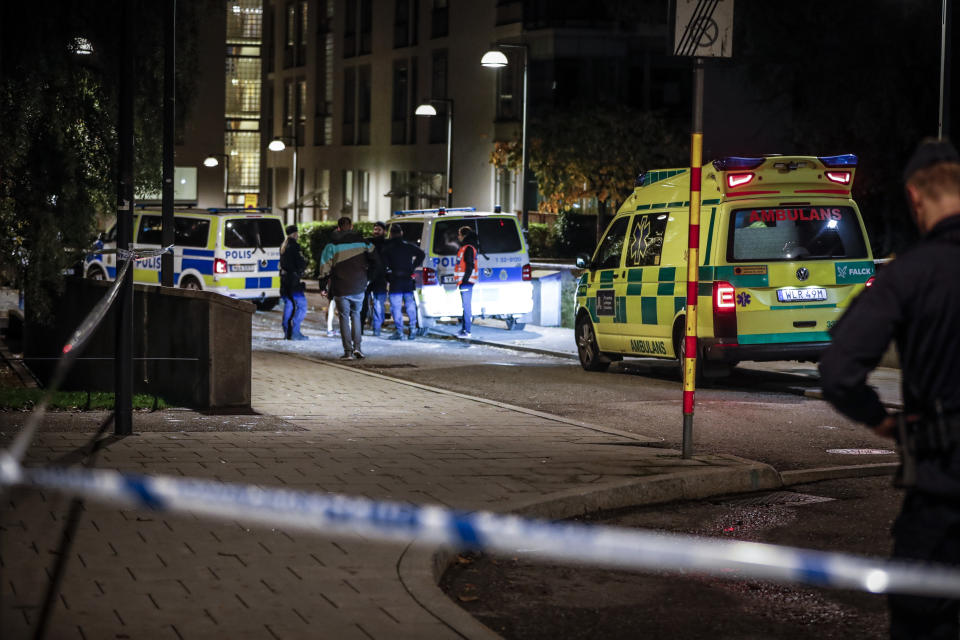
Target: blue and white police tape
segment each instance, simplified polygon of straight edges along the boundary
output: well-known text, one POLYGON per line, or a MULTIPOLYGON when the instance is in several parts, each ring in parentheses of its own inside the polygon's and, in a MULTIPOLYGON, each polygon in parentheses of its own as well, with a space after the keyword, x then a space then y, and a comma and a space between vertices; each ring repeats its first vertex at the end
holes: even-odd
POLYGON ((487 512, 460 512, 435 506, 423 506, 350 497, 163 476, 149 476, 105 470, 23 467, 4 451, 0 455, 0 483, 49 489, 121 506, 191 514, 266 525, 275 528, 293 528, 318 534, 361 536, 370 540, 395 541, 435 544, 612 568, 710 574, 732 579, 758 579, 866 591, 960 598, 960 571, 944 567, 873 559, 846 554, 822 552, 758 543, 715 539, 604 526, 549 522, 487 512))

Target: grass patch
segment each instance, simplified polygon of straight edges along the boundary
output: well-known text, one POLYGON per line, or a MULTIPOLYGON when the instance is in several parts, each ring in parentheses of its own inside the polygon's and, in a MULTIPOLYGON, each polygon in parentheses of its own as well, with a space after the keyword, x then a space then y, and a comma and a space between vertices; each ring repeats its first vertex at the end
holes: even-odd
MULTIPOLYGON (((60 391, 53 394, 48 406, 52 409, 71 410, 90 410, 113 409, 115 400, 114 392, 91 392, 88 397, 88 392, 78 391, 60 391)), ((18 388, 0 388, 0 410, 18 410, 33 409, 43 396, 46 390, 40 389, 18 388)), ((147 394, 134 394, 132 401, 133 409, 154 409, 155 397, 147 394)), ((161 398, 156 398, 156 405, 158 409, 166 409, 169 405, 161 398)))

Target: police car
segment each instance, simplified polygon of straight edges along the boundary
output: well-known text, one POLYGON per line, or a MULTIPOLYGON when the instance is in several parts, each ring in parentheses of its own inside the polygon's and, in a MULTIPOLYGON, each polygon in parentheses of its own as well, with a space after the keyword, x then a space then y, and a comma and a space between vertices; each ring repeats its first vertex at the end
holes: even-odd
MULTIPOLYGON (((262 310, 272 309, 279 301, 279 269, 280 247, 285 238, 282 219, 262 209, 215 209, 197 210, 174 211, 174 284, 181 288, 210 291, 254 303, 262 310)), ((160 248, 162 239, 162 213, 158 210, 140 208, 135 211, 133 248, 160 248)), ((113 280, 116 275, 116 256, 113 252, 87 255, 83 272, 86 278, 113 280)), ((159 285, 161 256, 136 261, 133 266, 134 282, 141 284, 159 285)), ((97 248, 116 249, 116 225, 98 242, 97 248)))
POLYGON ((426 254, 424 265, 416 273, 418 310, 421 330, 434 326, 438 320, 452 320, 462 316, 462 304, 455 270, 459 248, 458 231, 462 226, 471 226, 476 232, 479 240, 478 255, 478 281, 473 290, 473 308, 475 316, 501 318, 509 329, 521 330, 524 326, 523 316, 533 310, 533 291, 529 252, 516 216, 497 212, 478 212, 473 208, 396 210, 388 223, 388 227, 400 226, 404 239, 418 245, 426 254))
MULTIPOLYGON (((827 157, 787 156, 722 158, 702 167, 702 202, 699 239, 698 331, 698 365, 702 373, 722 374, 739 361, 817 360, 830 342, 829 330, 857 295, 873 282, 874 262, 858 207, 850 195, 858 159, 853 154, 827 157)), ((612 360, 633 356, 683 359, 685 328, 690 172, 687 168, 656 170, 642 174, 635 189, 612 220, 592 258, 578 260, 584 271, 577 286, 576 340, 582 368, 593 371, 606 369, 612 360)))

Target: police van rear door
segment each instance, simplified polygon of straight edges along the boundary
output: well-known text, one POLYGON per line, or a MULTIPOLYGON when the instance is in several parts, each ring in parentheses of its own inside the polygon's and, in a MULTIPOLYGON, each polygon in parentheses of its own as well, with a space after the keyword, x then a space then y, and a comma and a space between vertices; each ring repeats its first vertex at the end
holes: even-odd
POLYGON ((278 287, 280 248, 285 237, 282 223, 278 218, 271 216, 243 215, 225 218, 223 229, 222 258, 224 262, 217 265, 217 272, 221 274, 221 282, 231 289, 255 290, 270 289, 278 287))
POLYGON ((716 269, 716 281, 731 284, 734 290, 733 302, 736 306, 737 331, 739 344, 770 344, 796 342, 820 342, 830 340, 827 331, 874 274, 874 267, 859 213, 851 200, 796 203, 730 203, 725 265, 716 269))

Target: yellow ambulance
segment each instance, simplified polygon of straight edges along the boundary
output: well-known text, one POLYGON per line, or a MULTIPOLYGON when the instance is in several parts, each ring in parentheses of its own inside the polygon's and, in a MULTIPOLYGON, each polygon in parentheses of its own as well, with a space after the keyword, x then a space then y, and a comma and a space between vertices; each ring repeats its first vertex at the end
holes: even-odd
MULTIPOLYGON (((702 197, 699 240, 698 333, 698 373, 720 376, 740 361, 801 360, 816 361, 831 341, 828 331, 861 290, 871 285, 875 272, 873 258, 859 210, 851 195, 858 158, 851 154, 827 157, 790 156, 726 157, 704 166, 701 173, 702 197)), ((591 258, 581 257, 577 265, 585 269, 578 283, 575 333, 580 361, 585 370, 598 371, 625 357, 683 358, 684 345, 690 177, 688 167, 645 172, 610 224, 591 258)))

